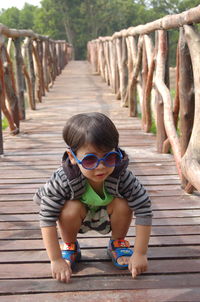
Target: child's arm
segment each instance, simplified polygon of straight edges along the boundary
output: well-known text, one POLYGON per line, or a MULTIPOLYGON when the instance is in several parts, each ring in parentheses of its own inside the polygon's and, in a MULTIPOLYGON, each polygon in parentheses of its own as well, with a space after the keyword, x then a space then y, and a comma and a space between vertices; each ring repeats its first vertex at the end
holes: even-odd
POLYGON ((148 266, 147 256, 147 252, 150 235, 151 230, 151 226, 147 225, 136 225, 136 235, 134 247, 134 252, 130 259, 129 265, 129 269, 132 274, 133 279, 134 278, 138 275, 146 271, 148 266))
POLYGON ((60 245, 59 245, 57 233, 56 226, 52 226, 48 227, 43 227, 41 228, 44 244, 51 263, 52 276, 59 281, 66 282, 68 282, 70 278, 72 272, 70 266, 62 257, 61 252, 60 245))

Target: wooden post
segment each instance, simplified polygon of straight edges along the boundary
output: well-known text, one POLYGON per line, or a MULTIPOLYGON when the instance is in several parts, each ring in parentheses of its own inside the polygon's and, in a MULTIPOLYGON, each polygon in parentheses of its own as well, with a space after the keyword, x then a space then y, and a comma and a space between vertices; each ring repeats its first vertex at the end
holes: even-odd
POLYGON ((99 47, 100 47, 99 55, 100 67, 100 73, 102 77, 105 81, 106 78, 105 73, 105 58, 103 45, 103 41, 100 41, 99 47))
POLYGON ((136 58, 133 70, 133 74, 130 82, 129 83, 129 104, 130 116, 137 116, 137 100, 136 91, 138 78, 142 60, 142 52, 143 38, 144 37, 140 36, 138 41, 137 52, 137 58, 136 58))
MULTIPOLYGON (((160 153, 164 152, 163 151, 163 146, 164 142, 167 138, 164 122, 164 108, 163 101, 162 97, 157 88, 156 89, 155 93, 156 105, 156 128, 157 130, 156 137, 157 151, 160 153)), ((158 32, 156 32, 156 46, 155 46, 158 52, 158 32)), ((158 73, 157 68, 157 64, 159 63, 156 63, 156 74, 158 73)), ((157 77, 159 76, 158 74, 157 77)), ((165 74, 164 77, 165 79, 165 74)))
POLYGON ((33 40, 31 38, 27 38, 27 46, 28 62, 28 68, 31 81, 32 87, 33 102, 35 105, 36 95, 36 78, 34 65, 33 56, 33 44, 32 46, 33 40))
POLYGON ((143 113, 142 117, 143 129, 147 132, 149 132, 151 128, 152 121, 151 104, 151 93, 153 82, 153 78, 155 66, 155 58, 156 50, 153 51, 153 43, 150 37, 146 35, 144 37, 144 45, 147 57, 148 71, 143 97, 143 113))
POLYGON ((35 92, 36 100, 38 100, 38 102, 42 102, 42 82, 41 77, 42 79, 42 73, 41 69, 42 69, 40 62, 39 54, 38 50, 38 46, 37 41, 33 41, 32 44, 32 49, 33 57, 32 55, 34 65, 35 77, 35 92))
POLYGON ((26 114, 25 112, 25 108, 24 89, 24 85, 23 66, 23 60, 21 52, 21 49, 20 38, 18 37, 14 39, 15 51, 16 72, 17 82, 17 88, 18 92, 19 104, 21 119, 25 119, 26 114))
POLYGON ((109 48, 110 62, 111 78, 111 87, 113 92, 115 93, 117 92, 116 87, 116 54, 114 45, 113 41, 109 40, 109 48))
POLYGON ((54 81, 56 77, 57 76, 59 75, 58 64, 58 60, 56 50, 56 43, 55 41, 52 45, 52 49, 53 57, 54 58, 53 61, 55 78, 54 77, 54 81))
POLYGON ((40 38, 37 42, 38 53, 40 62, 41 76, 41 84, 42 96, 45 96, 45 86, 44 75, 44 71, 42 67, 43 65, 43 43, 41 39, 40 38))
POLYGON ((43 61, 42 63, 44 75, 44 84, 46 91, 49 91, 48 82, 49 84, 48 68, 48 53, 47 46, 48 48, 47 41, 46 39, 44 42, 43 40, 43 61))
POLYGON ((123 107, 127 106, 126 95, 128 80, 127 61, 127 48, 126 44, 125 37, 123 37, 116 40, 117 58, 119 72, 120 86, 120 90, 121 106, 123 107))
MULTIPOLYGON (((180 134, 181 156, 183 156, 187 149, 189 141, 191 136, 194 119, 194 83, 192 67, 191 59, 188 47, 186 41, 184 33, 182 27, 180 30, 179 45, 178 50, 179 48, 179 58, 180 62, 179 65, 179 88, 180 110, 180 134)), ((183 177, 182 182, 182 187, 186 187, 187 183, 188 183, 185 177, 183 177)))
POLYGON ((3 153, 3 141, 2 126, 2 116, 1 105, 1 101, 0 104, 0 155, 4 154, 3 153))
POLYGON ((25 64, 23 64, 23 72, 25 77, 28 95, 28 99, 29 103, 31 109, 34 110, 36 109, 35 94, 35 75, 33 71, 34 70, 32 52, 32 46, 31 41, 29 38, 25 38, 22 49, 22 54, 24 59, 24 63, 26 62, 26 66, 25 64), (26 67, 27 64, 27 69, 26 67))
POLYGON ((11 133, 11 134, 15 135, 16 133, 15 134, 16 129, 16 125, 14 123, 13 118, 8 109, 6 105, 5 98, 5 89, 4 72, 3 68, 2 53, 2 46, 0 42, 0 99, 1 109, 8 122, 11 133))
MULTIPOLYGON (((51 70, 52 82, 54 83, 55 80, 58 72, 56 65, 57 65, 57 61, 56 50, 55 43, 51 41, 50 44, 50 49, 51 65, 51 70)), ((62 66, 62 70, 63 68, 65 66, 62 66)))
POLYGON ((165 68, 167 52, 167 34, 164 30, 159 30, 158 33, 158 52, 157 57, 156 76, 155 80, 156 88, 158 89, 159 93, 162 97, 163 102, 164 106, 164 124, 168 139, 169 139, 171 145, 175 160, 180 179, 182 176, 180 164, 181 156, 180 145, 178 137, 174 123, 174 121, 172 109, 172 103, 169 89, 165 83, 167 82, 165 75, 165 68))
POLYGON ((132 105, 134 105, 134 100, 136 100, 136 87, 134 90, 132 86, 132 81, 134 74, 134 67, 136 63, 137 53, 136 48, 136 44, 135 39, 133 36, 129 36, 128 38, 127 36, 127 41, 128 59, 128 63, 129 77, 127 93, 128 97, 129 116, 136 116, 137 114, 137 110, 133 110, 138 108, 132 105))
POLYGON ((117 58, 117 42, 115 38, 113 41, 112 39, 114 50, 115 66, 115 92, 117 100, 120 100, 120 81, 119 70, 117 58))
POLYGON ((147 84, 148 70, 149 69, 148 67, 147 54, 145 41, 143 38, 143 43, 142 60, 142 73, 141 71, 142 78, 142 106, 141 110, 142 114, 142 125, 143 129, 146 122, 145 117, 146 119, 145 112, 145 104, 144 100, 145 92, 147 84))
POLYGON ((195 103, 195 108, 194 121, 193 128, 188 147, 182 159, 181 164, 182 170, 184 174, 187 179, 196 189, 200 191, 200 139, 199 141, 200 133, 200 125, 199 121, 200 113, 200 77, 199 79, 200 71, 200 63, 199 65, 200 59, 200 35, 196 32, 192 26, 186 25, 185 24, 184 28, 186 40, 187 41, 190 52, 193 70, 194 81, 195 103))
POLYGON ((5 89, 7 101, 9 105, 9 109, 14 125, 15 130, 12 130, 12 134, 16 134, 19 133, 20 124, 19 113, 19 100, 18 100, 16 88, 12 63, 6 49, 5 45, 3 45, 2 48, 3 67, 4 71, 4 79, 5 89))
MULTIPOLYGON (((2 66, 0 66, 0 155, 3 154, 3 140, 2 125, 2 100, 3 92, 2 81, 2 77, 1 70, 3 70, 2 66)), ((0 57, 1 55, 1 43, 0 45, 0 57)), ((0 58, 0 65, 2 64, 1 57, 0 58)))
POLYGON ((127 95, 128 87, 128 65, 127 67, 128 59, 128 53, 127 48, 126 37, 122 37, 122 86, 122 91, 121 106, 124 107, 128 107, 128 93, 127 95))
POLYGON ((107 84, 111 86, 112 89, 113 86, 112 81, 111 66, 110 56, 109 47, 109 41, 105 41, 104 44, 104 50, 106 63, 108 76, 107 79, 107 84))

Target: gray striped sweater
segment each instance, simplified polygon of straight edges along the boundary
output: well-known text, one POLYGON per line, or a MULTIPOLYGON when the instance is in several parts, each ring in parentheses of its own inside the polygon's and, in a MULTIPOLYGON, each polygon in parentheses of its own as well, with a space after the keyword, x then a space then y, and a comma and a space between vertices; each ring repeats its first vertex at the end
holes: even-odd
MULTIPOLYGON (((64 205, 67 200, 78 200, 85 191, 86 183, 87 179, 82 174, 78 166, 79 165, 71 165, 66 152, 63 157, 63 162, 61 167, 55 171, 50 179, 43 187, 39 188, 34 197, 34 201, 40 205, 40 210, 39 214, 41 227, 54 226, 59 217, 61 211, 64 205)), ((133 210, 136 218, 136 224, 145 225, 151 225, 152 217, 151 202, 147 193, 143 186, 130 170, 127 169, 128 163, 128 158, 125 152, 121 150, 124 156, 121 164, 115 168, 113 172, 105 181, 104 185, 108 193, 110 193, 114 197, 118 197, 126 199, 130 208, 133 210)))

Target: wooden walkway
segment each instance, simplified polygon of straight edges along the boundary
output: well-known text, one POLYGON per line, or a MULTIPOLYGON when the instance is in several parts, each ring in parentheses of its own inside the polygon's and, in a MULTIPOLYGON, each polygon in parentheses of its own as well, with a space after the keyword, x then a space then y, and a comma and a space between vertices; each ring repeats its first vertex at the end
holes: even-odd
MULTIPOLYGON (((140 129, 140 120, 133 118, 129 118, 127 108, 120 108, 120 104, 100 77, 92 74, 86 62, 71 62, 56 81, 53 88, 44 99, 42 104, 38 104, 37 111, 28 112, 26 121, 21 124, 21 134, 15 137, 11 137, 5 132, 4 139, 5 156, 0 159, 0 260, 0 302, 67 301, 101 301, 105 302, 114 301, 135 301, 139 302, 174 301, 200 302, 200 199, 198 194, 190 196, 184 193, 180 187, 180 183, 174 163, 173 157, 169 155, 157 154, 155 146, 155 139, 153 135, 143 133, 140 129), (133 280, 128 271, 120 271, 114 268, 106 253, 106 247, 110 236, 102 236, 95 232, 91 232, 83 236, 79 236, 79 241, 82 249, 83 259, 78 265, 69 284, 59 283, 51 278, 50 265, 44 248, 38 223, 37 206, 32 202, 32 197, 36 189, 48 179, 51 174, 58 166, 65 147, 61 137, 62 128, 67 118, 74 114, 87 111, 99 111, 108 114, 117 126, 120 133, 120 144, 129 154, 131 159, 130 167, 147 188, 152 199, 154 213, 153 228, 149 250, 149 271, 133 280)), ((133 246, 135 230, 134 221, 128 235, 133 246)))

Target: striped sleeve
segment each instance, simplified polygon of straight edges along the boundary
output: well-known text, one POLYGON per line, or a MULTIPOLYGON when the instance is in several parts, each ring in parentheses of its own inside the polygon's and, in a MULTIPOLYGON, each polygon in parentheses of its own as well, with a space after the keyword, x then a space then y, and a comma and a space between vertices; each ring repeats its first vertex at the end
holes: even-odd
POLYGON ((151 201, 144 187, 140 182, 133 174, 131 171, 127 170, 126 171, 121 177, 121 178, 119 186, 119 193, 127 200, 130 207, 133 210, 136 217, 136 224, 147 225, 151 225, 152 221, 152 216, 151 201))
POLYGON ((38 201, 38 197, 40 197, 40 213, 39 211, 40 225, 42 227, 52 226, 56 225, 56 221, 57 221, 60 214, 62 208, 66 200, 69 199, 69 188, 67 185, 67 179, 63 178, 61 173, 59 173, 60 171, 59 170, 54 173, 49 181, 41 188, 40 188, 36 194, 38 201))

